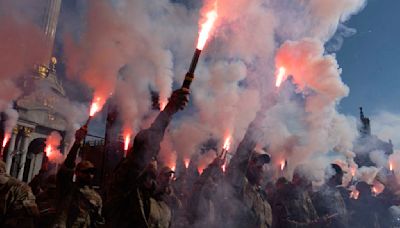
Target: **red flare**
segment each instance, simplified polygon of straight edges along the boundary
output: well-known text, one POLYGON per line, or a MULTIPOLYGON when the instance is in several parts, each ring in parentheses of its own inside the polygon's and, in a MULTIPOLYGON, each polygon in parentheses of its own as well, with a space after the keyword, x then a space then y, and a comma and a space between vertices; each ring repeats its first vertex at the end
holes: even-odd
POLYGON ((52 147, 49 143, 47 146, 46 144, 45 152, 47 157, 51 157, 52 153, 52 147))
POLYGON ((286 165, 286 161, 284 160, 283 159, 280 163, 280 168, 282 172, 284 170, 286 165))
POLYGON ((5 133, 4 138, 2 144, 2 148, 4 148, 7 144, 11 136, 10 133, 5 133))
POLYGON ((171 170, 175 172, 176 170, 176 165, 175 164, 171 166, 171 170))
POLYGON ((226 167, 227 163, 226 159, 224 163, 221 167, 223 172, 225 173, 226 171, 226 167))
POLYGON ((224 150, 229 151, 231 143, 231 138, 229 135, 225 140, 223 147, 224 150))
POLYGON ((90 109, 90 111, 89 116, 92 117, 98 112, 100 111, 102 105, 101 103, 101 99, 100 97, 96 97, 92 102, 90 109))
POLYGON ((203 173, 204 169, 199 167, 198 169, 198 173, 201 175, 203 173))
POLYGON ((391 171, 395 170, 394 169, 392 162, 389 162, 389 170, 391 171))
POLYGON ((200 25, 201 29, 200 30, 197 44, 197 48, 198 50, 202 50, 204 47, 212 29, 215 22, 218 17, 216 6, 217 6, 217 2, 215 1, 213 9, 209 11, 205 14, 206 19, 205 22, 200 25))
POLYGON ((131 136, 129 133, 125 135, 124 140, 124 151, 127 151, 129 148, 131 137, 131 136))
POLYGON ((354 168, 351 168, 350 172, 351 171, 352 178, 353 177, 356 175, 356 168, 352 167, 354 168))
POLYGON ((359 192, 354 186, 354 189, 352 190, 350 194, 350 198, 357 200, 359 196, 359 192))
POLYGON ((167 101, 160 101, 160 111, 163 111, 165 108, 167 104, 167 101))
POLYGON ((190 159, 186 159, 188 158, 184 159, 184 165, 187 170, 188 168, 190 163, 190 159))
POLYGON ((281 83, 285 80, 286 74, 286 68, 284 67, 280 67, 279 66, 278 71, 276 78, 276 87, 280 87, 281 83))

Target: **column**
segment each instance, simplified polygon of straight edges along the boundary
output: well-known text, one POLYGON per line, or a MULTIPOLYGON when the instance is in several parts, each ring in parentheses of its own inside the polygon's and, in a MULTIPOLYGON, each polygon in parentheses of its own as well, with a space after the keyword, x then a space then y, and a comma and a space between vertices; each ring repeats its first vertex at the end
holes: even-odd
POLYGON ((18 127, 14 127, 12 133, 11 138, 9 144, 6 160, 6 171, 9 175, 10 173, 10 171, 12 163, 12 159, 14 151, 16 140, 16 139, 18 132, 18 127))
POLYGON ((29 183, 33 178, 33 174, 34 168, 36 164, 37 154, 32 154, 32 156, 30 168, 28 176, 28 178, 27 182, 29 183))
POLYGON ((20 146, 21 155, 21 159, 20 163, 18 167, 19 167, 18 175, 18 179, 22 181, 23 177, 25 163, 26 161, 26 157, 28 150, 28 145, 29 147, 31 132, 34 130, 25 126, 23 129, 23 136, 22 143, 20 146))

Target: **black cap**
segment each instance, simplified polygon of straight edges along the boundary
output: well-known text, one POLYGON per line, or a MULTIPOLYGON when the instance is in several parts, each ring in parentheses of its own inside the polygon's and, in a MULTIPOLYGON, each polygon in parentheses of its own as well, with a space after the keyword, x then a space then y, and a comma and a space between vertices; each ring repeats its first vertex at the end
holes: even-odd
POLYGON ((253 158, 251 159, 255 162, 263 162, 261 163, 266 164, 270 162, 271 160, 271 158, 269 154, 263 153, 264 154, 257 153, 253 153, 253 158))
POLYGON ((335 171, 335 174, 343 174, 344 173, 341 167, 337 164, 331 164, 331 168, 335 171))

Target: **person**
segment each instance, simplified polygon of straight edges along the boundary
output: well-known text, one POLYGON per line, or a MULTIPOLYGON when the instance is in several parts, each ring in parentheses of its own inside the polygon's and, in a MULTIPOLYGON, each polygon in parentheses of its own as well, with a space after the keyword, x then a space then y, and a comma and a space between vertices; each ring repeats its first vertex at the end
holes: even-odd
POLYGON ((228 196, 229 204, 221 203, 226 207, 223 211, 227 227, 257 227, 262 228, 267 227, 271 227, 272 223, 272 214, 270 205, 267 201, 266 197, 260 186, 263 175, 263 166, 270 162, 270 156, 264 152, 260 153, 256 151, 257 140, 262 136, 261 131, 258 127, 264 116, 259 110, 254 120, 250 124, 244 137, 238 146, 236 153, 232 158, 228 167, 226 180, 227 186, 227 192, 231 194, 228 196))
POLYGON ((171 185, 174 177, 175 172, 170 168, 164 165, 159 171, 157 177, 157 187, 155 191, 154 198, 158 201, 162 201, 166 203, 171 211, 171 224, 175 227, 184 227, 186 224, 183 214, 183 207, 181 202, 175 194, 174 190, 171 185))
POLYGON ((38 206, 39 212, 40 213, 39 218, 35 221, 36 226, 41 228, 52 227, 55 221, 57 209, 57 198, 56 179, 56 175, 51 175, 41 184, 43 191, 39 193, 36 197, 36 202, 38 206))
POLYGON ((174 91, 166 107, 162 110, 149 128, 140 131, 135 137, 132 149, 125 159, 123 159, 114 172, 108 192, 105 213, 107 223, 106 227, 118 227, 122 228, 127 227, 169 227, 171 222, 171 212, 165 202, 155 199, 154 195, 156 188, 157 166, 156 158, 160 149, 160 144, 163 138, 165 131, 171 120, 174 114, 185 107, 188 101, 188 92, 180 89, 174 91))
MULTIPOLYGON (((352 214, 350 222, 351 227, 361 228, 365 227, 377 228, 381 227, 380 220, 379 222, 380 213, 383 209, 383 205, 381 205, 379 201, 376 197, 372 195, 372 186, 363 181, 356 183, 356 188, 359 193, 357 200, 352 200, 351 206, 350 210, 352 214), (372 210, 366 208, 373 208, 372 210)), ((386 210, 386 215, 388 212, 386 210)))
POLYGON ((27 228, 34 227, 34 222, 35 218, 39 215, 38 209, 35 201, 35 197, 32 192, 28 185, 6 174, 6 166, 4 162, 0 159, 0 227, 14 228, 25 227, 27 228))
POLYGON ((319 217, 329 218, 329 223, 324 227, 331 227, 340 228, 349 226, 349 220, 348 213, 345 202, 338 188, 342 185, 343 177, 344 173, 342 169, 339 165, 335 164, 331 164, 326 171, 326 175, 330 175, 329 181, 322 186, 320 190, 313 194, 312 201, 319 217))
POLYGON ((75 133, 75 142, 61 167, 57 173, 57 179, 56 183, 57 193, 57 214, 54 226, 62 228, 67 227, 78 227, 82 228, 91 227, 98 227, 104 224, 104 219, 101 214, 102 206, 102 199, 98 193, 92 188, 92 182, 94 177, 95 169, 94 165, 89 161, 82 161, 75 166, 75 162, 77 154, 81 146, 81 144, 87 133, 87 127, 84 126, 75 133), (74 173, 76 181, 74 183, 73 179, 74 173))
POLYGON ((315 227, 323 225, 324 221, 319 218, 313 204, 309 193, 309 189, 312 183, 303 174, 301 170, 301 166, 297 166, 294 172, 292 182, 281 180, 275 194, 272 206, 273 218, 273 226, 271 227, 278 228, 303 227, 315 227))
POLYGON ((220 227, 219 221, 218 211, 220 211, 219 204, 218 204, 223 198, 223 186, 219 185, 223 182, 223 171, 221 167, 224 163, 226 159, 224 159, 219 156, 217 156, 211 164, 207 167, 196 181, 193 186, 189 199, 188 205, 186 209, 187 213, 186 215, 188 219, 189 223, 191 227, 207 227, 211 228, 216 227, 220 227))

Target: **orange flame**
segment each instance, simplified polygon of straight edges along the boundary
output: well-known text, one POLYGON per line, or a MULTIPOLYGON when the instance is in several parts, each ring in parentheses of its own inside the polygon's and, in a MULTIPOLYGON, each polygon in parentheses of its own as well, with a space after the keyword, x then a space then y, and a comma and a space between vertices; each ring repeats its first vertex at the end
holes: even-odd
POLYGON ((96 97, 92 102, 90 109, 90 111, 89 116, 92 117, 98 112, 100 111, 102 105, 101 102, 102 99, 100 97, 96 97))
POLYGON ((227 163, 226 159, 224 163, 221 167, 223 172, 225 173, 226 171, 226 167, 227 163))
POLYGON ((280 87, 281 84, 284 80, 286 76, 286 68, 284 67, 279 67, 276 79, 276 87, 280 87))
POLYGON ((385 186, 381 183, 376 181, 374 184, 374 185, 371 190, 374 195, 376 196, 382 193, 385 188, 385 186))
POLYGON ((190 163, 190 159, 186 159, 188 158, 184 159, 184 164, 186 169, 188 169, 190 163))
POLYGON ((47 157, 51 157, 52 153, 52 147, 49 143, 47 146, 46 144, 45 152, 47 157))
POLYGON ((283 171, 286 165, 286 161, 284 160, 283 159, 280 163, 280 167, 281 171, 283 171))
POLYGON ((203 173, 204 169, 199 167, 198 168, 198 173, 201 175, 203 173))
POLYGON ((359 191, 355 188, 351 191, 350 196, 350 198, 352 198, 356 200, 358 199, 359 195, 359 191))
POLYGON ((351 171, 351 174, 353 178, 356 174, 356 168, 352 167, 350 171, 351 171))
POLYGON ((5 133, 4 138, 2 144, 3 149, 7 144, 11 136, 10 137, 10 133, 5 133))
POLYGON ((167 101, 165 100, 161 101, 160 102, 160 111, 163 111, 165 108, 167 104, 167 101))
POLYGON ((231 142, 231 138, 229 135, 225 140, 223 147, 224 150, 228 151, 230 148, 231 142))
POLYGON ((201 24, 201 29, 199 33, 199 36, 197 44, 197 49, 202 50, 204 47, 211 31, 216 20, 218 16, 216 6, 217 6, 217 2, 215 1, 213 9, 206 13, 206 20, 205 22, 201 24))
POLYGON ((127 151, 129 148, 131 138, 131 134, 129 133, 127 133, 124 138, 124 151, 127 151))

